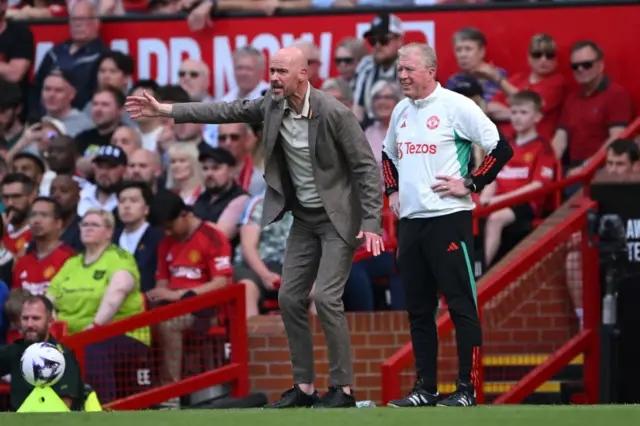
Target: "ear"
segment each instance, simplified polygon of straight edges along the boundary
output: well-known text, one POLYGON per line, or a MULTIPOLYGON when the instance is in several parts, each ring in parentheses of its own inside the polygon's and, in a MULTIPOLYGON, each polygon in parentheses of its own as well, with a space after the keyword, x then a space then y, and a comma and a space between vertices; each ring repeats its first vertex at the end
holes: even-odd
POLYGON ((534 119, 536 124, 540 122, 543 118, 543 114, 539 111, 536 111, 535 116, 534 114, 534 119))

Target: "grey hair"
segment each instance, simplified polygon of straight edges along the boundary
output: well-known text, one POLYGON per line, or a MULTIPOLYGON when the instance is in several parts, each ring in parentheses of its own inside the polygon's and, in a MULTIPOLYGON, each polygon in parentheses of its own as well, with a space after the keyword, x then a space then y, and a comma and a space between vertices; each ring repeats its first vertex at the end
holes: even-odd
POLYGON ((354 95, 353 91, 350 86, 348 82, 340 78, 333 78, 324 81, 321 87, 322 91, 332 90, 336 90, 340 92, 343 98, 344 102, 349 103, 349 104, 353 103, 354 95))
POLYGON ((397 101, 402 100, 404 96, 402 90, 398 84, 394 82, 384 80, 380 80, 375 83, 371 89, 370 94, 371 98, 375 98, 379 93, 388 88, 391 89, 392 92, 397 101))
POLYGON ((234 59, 240 56, 252 56, 256 58, 258 65, 259 69, 264 69, 266 65, 266 60, 265 56, 261 51, 250 45, 245 45, 235 50, 233 54, 234 59))
POLYGON ((364 40, 358 38, 352 37, 347 37, 349 38, 342 39, 336 48, 343 48, 347 49, 351 52, 354 57, 356 64, 359 63, 362 58, 368 54, 368 52, 364 40))
POLYGON ((425 43, 420 43, 414 42, 403 46, 399 49, 398 53, 398 57, 406 57, 409 53, 414 52, 418 53, 421 57, 425 66, 429 68, 433 68, 437 69, 437 57, 435 52, 432 47, 425 43))

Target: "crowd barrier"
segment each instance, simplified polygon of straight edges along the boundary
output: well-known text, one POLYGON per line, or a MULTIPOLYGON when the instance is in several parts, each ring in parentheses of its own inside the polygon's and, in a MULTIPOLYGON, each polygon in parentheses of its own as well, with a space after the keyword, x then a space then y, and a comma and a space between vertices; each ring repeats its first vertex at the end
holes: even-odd
POLYGON ((64 337, 61 341, 75 353, 86 381, 96 390, 104 407, 120 410, 135 410, 148 408, 166 401, 222 384, 230 384, 231 396, 243 397, 249 392, 248 371, 248 349, 244 286, 232 285, 209 293, 183 300, 90 330, 64 337))

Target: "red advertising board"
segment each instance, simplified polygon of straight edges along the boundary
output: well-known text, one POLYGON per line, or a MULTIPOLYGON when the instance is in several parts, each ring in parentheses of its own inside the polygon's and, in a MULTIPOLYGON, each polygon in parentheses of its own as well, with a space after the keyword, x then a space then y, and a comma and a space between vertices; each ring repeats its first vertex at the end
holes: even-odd
MULTIPOLYGON (((569 75, 568 55, 571 44, 582 39, 592 39, 604 48, 607 73, 615 80, 626 86, 633 94, 636 101, 640 101, 640 80, 634 75, 637 68, 637 55, 632 40, 640 40, 640 5, 612 6, 559 7, 523 9, 444 11, 424 10, 398 14, 405 24, 407 41, 427 41, 435 47, 439 61, 439 77, 444 80, 457 69, 451 45, 451 37, 456 30, 466 26, 478 27, 488 37, 488 60, 512 73, 527 70, 527 46, 532 35, 543 32, 552 35, 559 44, 562 70, 569 75)), ((136 78, 154 78, 161 84, 176 82, 180 61, 186 57, 201 59, 210 64, 212 72, 211 85, 214 97, 221 96, 233 82, 231 52, 236 48, 249 43, 269 55, 300 37, 312 40, 321 48, 322 77, 333 75, 332 56, 336 45, 343 37, 363 35, 374 15, 369 13, 354 13, 335 15, 223 18, 216 20, 214 28, 194 33, 188 29, 186 20, 122 21, 104 23, 101 32, 103 39, 114 49, 125 51, 137 58, 136 78)), ((37 45, 37 62, 53 44, 69 37, 65 24, 43 24, 32 26, 37 45)))

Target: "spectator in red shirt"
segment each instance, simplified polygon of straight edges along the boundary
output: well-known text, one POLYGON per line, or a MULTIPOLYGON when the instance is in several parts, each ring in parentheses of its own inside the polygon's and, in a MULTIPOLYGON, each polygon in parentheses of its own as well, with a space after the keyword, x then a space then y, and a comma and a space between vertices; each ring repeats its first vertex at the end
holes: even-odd
POLYGON ((604 146, 618 137, 632 118, 632 110, 631 99, 627 91, 621 86, 611 81, 604 73, 604 52, 594 41, 580 41, 573 45, 571 52, 571 65, 575 79, 580 86, 578 90, 569 94, 564 104, 560 118, 559 125, 552 142, 556 157, 562 161, 570 176, 579 172, 587 161, 604 146))
POLYGON ((46 197, 38 197, 31 208, 29 216, 29 223, 32 235, 32 240, 27 249, 26 254, 18 259, 14 267, 12 286, 18 288, 23 288, 33 295, 44 295, 52 279, 68 259, 76 254, 73 249, 60 241, 60 236, 62 225, 62 208, 54 199, 46 197))
POLYGON ((558 72, 557 50, 556 41, 548 34, 538 34, 532 37, 529 47, 528 58, 530 69, 525 72, 519 73, 507 79, 503 77, 497 68, 488 64, 484 64, 475 72, 480 76, 496 83, 501 90, 492 101, 489 108, 489 116, 496 122, 506 124, 500 129, 507 134, 512 128, 510 121, 511 116, 508 99, 519 91, 526 90, 537 92, 542 98, 543 103, 542 108, 543 117, 537 126, 537 133, 546 140, 551 140, 556 130, 567 89, 567 85, 564 76, 558 72))
POLYGON ((31 232, 28 221, 28 215, 29 209, 36 196, 36 192, 35 183, 26 175, 19 173, 10 173, 4 177, 0 185, 2 202, 4 206, 3 223, 7 227, 6 231, 3 235, 3 242, 7 250, 16 255, 22 255, 28 243, 31 239, 31 232))
MULTIPOLYGON (((156 288, 146 293, 151 302, 169 303, 215 290, 230 284, 232 274, 230 245, 225 236, 213 226, 204 222, 193 214, 191 210, 177 194, 168 192, 158 195, 164 208, 160 222, 168 234, 160 243, 158 250, 158 269, 156 275, 156 288)), ((160 330, 162 338, 165 368, 164 383, 180 381, 183 332, 195 324, 195 315, 188 315, 161 323, 160 330)))
MULTIPOLYGON (((502 169, 493 183, 485 187, 480 196, 480 204, 485 205, 494 204, 537 189, 554 178, 555 160, 547 141, 543 140, 537 133, 536 125, 542 118, 542 100, 539 94, 529 91, 522 91, 513 96, 511 100, 511 119, 515 132, 515 137, 510 140, 514 152, 513 156, 502 169)), ((490 267, 495 259, 501 244, 503 231, 507 227, 516 223, 528 225, 541 210, 540 200, 519 204, 496 211, 489 215, 486 223, 484 241, 484 249, 486 268, 490 267)))

